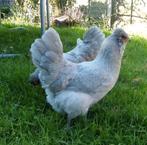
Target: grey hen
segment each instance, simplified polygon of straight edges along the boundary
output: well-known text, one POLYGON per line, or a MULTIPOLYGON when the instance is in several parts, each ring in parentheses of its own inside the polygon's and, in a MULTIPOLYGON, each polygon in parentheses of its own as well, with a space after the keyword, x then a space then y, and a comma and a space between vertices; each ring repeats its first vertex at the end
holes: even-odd
MULTIPOLYGON (((82 41, 79 37, 77 40, 77 46, 75 48, 68 52, 63 54, 63 56, 65 59, 75 63, 79 63, 85 61, 89 61, 93 60, 96 56, 101 46, 101 45, 105 38, 104 34, 101 31, 97 26, 92 26, 84 35, 82 41)), ((39 71, 39 69, 36 69, 30 76, 30 82, 35 85, 38 85, 40 82, 38 77, 39 71)), ((52 43, 54 43, 53 41, 52 43)), ((47 41, 48 43, 48 40, 47 41)))
POLYGON ((89 62, 84 62, 76 64, 71 62, 67 60, 63 57, 63 47, 60 39, 58 33, 54 29, 50 28, 49 30, 45 32, 41 39, 37 39, 32 45, 31 49, 32 57, 33 62, 36 67, 40 69, 39 76, 41 83, 42 87, 44 88, 47 95, 47 102, 52 106, 55 111, 62 113, 66 113, 68 117, 68 125, 70 124, 70 120, 80 115, 85 115, 88 111, 91 106, 96 103, 106 95, 113 87, 117 81, 119 75, 121 64, 122 57, 124 52, 125 46, 128 40, 128 36, 124 30, 120 29, 116 29, 110 36, 105 39, 103 43, 99 52, 94 60, 89 62))

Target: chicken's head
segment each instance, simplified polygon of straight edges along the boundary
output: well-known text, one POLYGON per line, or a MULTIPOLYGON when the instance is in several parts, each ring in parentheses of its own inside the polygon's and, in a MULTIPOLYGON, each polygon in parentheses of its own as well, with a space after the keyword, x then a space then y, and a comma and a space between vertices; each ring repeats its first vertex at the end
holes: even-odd
POLYGON ((120 28, 116 28, 118 29, 115 29, 112 35, 115 36, 120 46, 121 45, 123 44, 123 45, 127 43, 129 39, 129 37, 127 33, 122 29, 120 28))

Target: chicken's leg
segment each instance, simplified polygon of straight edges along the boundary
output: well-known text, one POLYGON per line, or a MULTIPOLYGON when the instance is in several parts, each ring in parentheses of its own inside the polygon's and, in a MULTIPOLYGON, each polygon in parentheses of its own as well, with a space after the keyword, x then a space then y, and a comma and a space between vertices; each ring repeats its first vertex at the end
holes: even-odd
POLYGON ((71 127, 71 122, 72 118, 71 115, 68 114, 67 117, 67 129, 68 131, 71 127))
POLYGON ((83 117, 84 123, 86 127, 87 125, 87 112, 83 117))

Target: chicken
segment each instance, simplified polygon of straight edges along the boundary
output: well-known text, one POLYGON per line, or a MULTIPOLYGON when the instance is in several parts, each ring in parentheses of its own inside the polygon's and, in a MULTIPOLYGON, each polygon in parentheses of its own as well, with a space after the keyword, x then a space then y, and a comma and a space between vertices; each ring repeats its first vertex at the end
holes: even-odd
MULTIPOLYGON (((99 51, 101 45, 105 38, 105 36, 97 26, 92 26, 84 35, 82 41, 79 37, 77 40, 77 46, 75 48, 68 52, 63 54, 64 59, 68 60, 75 63, 79 63, 85 61, 90 61, 94 59, 99 51)), ((39 72, 39 68, 37 68, 30 76, 30 82, 34 85, 38 85, 40 82, 38 76, 39 72)))
POLYGON ((47 102, 51 105, 54 110, 60 113, 66 113, 68 120, 68 127, 72 119, 80 115, 86 115, 89 109, 92 105, 96 103, 104 97, 113 87, 117 81, 119 75, 123 53, 128 40, 128 36, 126 32, 120 28, 115 30, 111 35, 104 40, 101 47, 99 52, 96 57, 93 61, 77 63, 73 63, 65 59, 63 55, 63 48, 62 43, 58 34, 53 28, 51 28, 45 32, 41 39, 37 39, 32 45, 30 50, 32 56, 32 60, 35 66, 40 69, 39 76, 40 81, 42 86, 45 90, 47 96, 46 98, 47 102))

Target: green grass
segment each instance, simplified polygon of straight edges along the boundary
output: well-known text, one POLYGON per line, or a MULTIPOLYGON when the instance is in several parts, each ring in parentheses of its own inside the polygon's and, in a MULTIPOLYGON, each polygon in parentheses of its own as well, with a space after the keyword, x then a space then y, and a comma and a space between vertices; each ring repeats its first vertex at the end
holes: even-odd
MULTIPOLYGON (((108 95, 98 103, 90 109, 88 116, 88 121, 87 126, 83 125, 83 121, 80 117, 75 119, 71 131, 67 132, 64 128, 66 123, 66 117, 57 113, 50 108, 43 112, 45 101, 45 92, 39 87, 34 87, 29 84, 28 81, 29 74, 35 69, 31 62, 29 51, 31 44, 34 40, 36 38, 40 36, 40 30, 36 27, 26 26, 27 31, 13 31, 9 29, 15 25, 3 25, 0 29, 0 53, 21 53, 23 57, 4 59, 0 59, 0 134, 0 145, 147 145, 147 40, 137 37, 133 37, 128 44, 124 56, 120 76, 116 85, 108 95)), ((64 45, 65 51, 67 51, 75 46, 77 37, 81 37, 85 29, 78 27, 75 28, 57 28, 57 30, 60 34, 64 45)))

